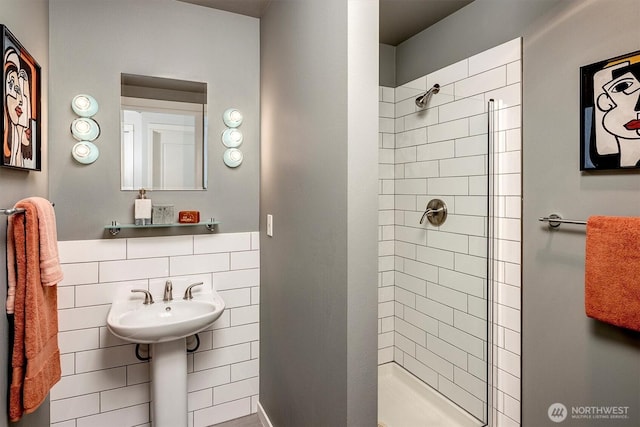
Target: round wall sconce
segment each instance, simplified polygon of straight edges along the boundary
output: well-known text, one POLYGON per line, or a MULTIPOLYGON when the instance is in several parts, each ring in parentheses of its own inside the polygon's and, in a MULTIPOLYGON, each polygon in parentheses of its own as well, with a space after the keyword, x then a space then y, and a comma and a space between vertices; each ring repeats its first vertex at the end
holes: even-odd
POLYGON ((235 148, 230 148, 225 151, 223 157, 224 162, 227 167, 233 168, 237 167, 241 164, 243 159, 243 155, 241 151, 235 148))
POLYGON ((223 132, 222 137, 222 141, 225 146, 229 148, 235 148, 241 145, 243 141, 243 135, 241 131, 235 128, 228 128, 223 132))
POLYGON ((226 110, 223 114, 223 120, 226 126, 232 128, 236 128, 242 124, 243 118, 242 113, 236 109, 232 108, 226 110))
POLYGON ((74 113, 81 117, 92 117, 97 113, 98 109, 98 104, 96 100, 92 96, 85 94, 79 94, 73 98, 71 103, 72 109, 74 113))
POLYGON ((98 137, 100 133, 100 129, 97 123, 93 119, 85 117, 81 117, 73 121, 71 125, 71 132, 75 139, 79 141, 94 141, 98 137))
POLYGON ((73 146, 72 151, 72 155, 74 159, 78 162, 82 164, 90 164, 96 161, 99 156, 99 151, 96 145, 91 142, 87 141, 80 141, 73 146))

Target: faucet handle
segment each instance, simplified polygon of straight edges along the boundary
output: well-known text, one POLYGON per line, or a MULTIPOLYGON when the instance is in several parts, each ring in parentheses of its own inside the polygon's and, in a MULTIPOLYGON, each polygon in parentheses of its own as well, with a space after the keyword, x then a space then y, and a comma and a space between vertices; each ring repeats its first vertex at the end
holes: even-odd
POLYGON ((145 298, 143 304, 147 305, 149 304, 153 304, 154 302, 151 294, 149 291, 142 289, 132 289, 131 292, 133 293, 140 292, 138 293, 143 293, 145 294, 145 298))
POLYGON ((185 300, 188 300, 193 299, 192 290, 192 288, 196 286, 203 285, 203 282, 200 282, 189 285, 186 289, 185 292, 183 299, 185 300))

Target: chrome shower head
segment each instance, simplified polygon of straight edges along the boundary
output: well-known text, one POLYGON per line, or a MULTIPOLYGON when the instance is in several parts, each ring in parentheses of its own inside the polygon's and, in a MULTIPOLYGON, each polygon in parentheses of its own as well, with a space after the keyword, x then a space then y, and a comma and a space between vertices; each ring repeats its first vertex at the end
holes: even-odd
POLYGON ((415 102, 418 107, 422 109, 426 108, 426 107, 431 96, 438 93, 440 89, 440 85, 438 84, 434 84, 434 86, 428 90, 427 89, 426 93, 416 98, 415 102))

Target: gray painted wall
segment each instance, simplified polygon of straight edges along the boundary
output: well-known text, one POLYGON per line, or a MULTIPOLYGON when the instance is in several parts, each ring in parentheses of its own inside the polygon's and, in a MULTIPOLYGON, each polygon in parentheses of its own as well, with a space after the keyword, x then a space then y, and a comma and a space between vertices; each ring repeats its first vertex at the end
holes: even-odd
MULTIPOLYGON (((122 223, 133 223, 133 203, 136 191, 120 191, 120 76, 122 72, 204 82, 208 83, 208 164, 209 170, 208 191, 156 191, 149 194, 154 203, 175 204, 175 210, 199 210, 203 220, 213 216, 223 223, 218 227, 221 232, 255 231, 258 227, 259 177, 259 20, 186 3, 169 0, 143 0, 134 2, 123 0, 66 0, 50 2, 51 95, 50 156, 51 169, 50 192, 58 213, 58 233, 60 241, 109 237, 102 229, 114 219, 122 223), (89 93, 99 101, 100 109, 95 118, 102 128, 96 143, 102 155, 93 165, 79 165, 69 153, 75 142, 68 129, 75 116, 70 107, 71 98, 79 93, 89 93), (219 138, 225 128, 221 114, 229 107, 239 108, 245 115, 242 123, 244 163, 236 169, 227 168, 222 161, 224 147, 219 138)), ((203 227, 184 231, 137 230, 120 235, 135 237, 179 232, 206 233, 203 227)))
POLYGON ((560 0, 476 0, 465 7, 397 46, 396 51, 396 87, 412 80, 505 42, 521 36, 527 25, 560 0))
POLYGON ((348 52, 347 127, 347 248, 347 325, 347 426, 377 426, 377 324, 378 278, 377 269, 378 246, 377 242, 378 220, 378 174, 373 171, 378 171, 378 113, 379 79, 375 71, 379 63, 378 37, 379 7, 377 3, 366 0, 347 0, 348 10, 348 35, 347 40, 348 52))
POLYGON ((555 402, 562 402, 571 410, 571 406, 630 406, 630 420, 565 420, 563 426, 637 426, 640 422, 640 334, 613 327, 587 318, 584 313, 584 228, 567 226, 551 234, 536 219, 555 211, 568 218, 584 219, 594 214, 639 216, 640 186, 636 172, 583 173, 579 172, 579 67, 611 57, 638 50, 640 9, 637 0, 545 1, 477 0, 442 22, 397 47, 397 82, 401 84, 438 67, 516 36, 523 36, 523 368, 522 426, 556 426, 547 416, 548 406, 555 402))
POLYGON ((579 110, 580 88, 579 67, 640 49, 640 8, 637 0, 577 1, 562 2, 527 28, 524 40, 523 126, 524 196, 523 225, 523 337, 523 426, 559 425, 547 419, 547 409, 553 402, 561 402, 571 411, 571 406, 630 406, 630 420, 565 420, 562 426, 640 426, 640 334, 588 319, 584 313, 584 260, 585 232, 582 227, 564 227, 553 234, 536 221, 538 217, 557 211, 567 218, 585 219, 591 215, 640 216, 640 180, 637 172, 623 173, 579 173, 579 110))
POLYGON ((396 86, 396 48, 397 47, 385 44, 379 44, 379 74, 380 86, 395 88, 396 86))
MULTIPOLYGON (((261 310, 260 401, 273 424, 279 427, 376 425, 376 312, 377 136, 377 80, 366 76, 359 90, 351 86, 348 49, 348 3, 354 0, 331 0, 327 1, 273 1, 261 22, 261 101, 262 123, 261 212, 261 310), (361 126, 368 126, 368 131, 351 140, 351 110, 347 94, 364 93, 365 111, 361 126), (274 215, 274 237, 265 236, 265 214, 274 215), (358 178, 362 180, 360 200, 351 200, 358 178), (363 152, 360 165, 348 144, 363 152), (353 260, 349 256, 363 246, 370 248, 353 260), (360 215, 361 223, 355 228, 350 221, 360 215), (364 166, 369 165, 370 177, 362 176, 364 166), (359 210, 372 205, 366 213, 359 210), (360 367, 353 367, 359 357, 360 367), (373 136, 365 147, 369 133, 373 136)), ((368 39, 365 32, 363 48, 373 61, 369 62, 372 75, 377 68, 378 38, 368 39)), ((364 15, 370 28, 377 28, 377 5, 364 0, 359 7, 375 6, 375 20, 370 9, 364 15)))
MULTIPOLYGON (((48 77, 49 73, 48 22, 48 0, 28 0, 17 2, 10 0, 0 0, 0 24, 6 25, 41 66, 42 90, 41 108, 42 116, 42 172, 27 172, 0 168, 0 208, 9 208, 22 198, 33 196, 48 197, 47 179, 49 164, 47 160, 48 144, 47 124, 48 120, 48 77)), ((7 385, 9 380, 7 376, 8 356, 8 327, 5 314, 0 316, 0 427, 9 425, 7 418, 7 385)), ((3 307, 6 300, 6 219, 0 216, 0 287, 0 299, 3 307)), ((11 423, 12 426, 49 427, 49 403, 48 398, 35 413, 26 416, 18 423, 11 423)))

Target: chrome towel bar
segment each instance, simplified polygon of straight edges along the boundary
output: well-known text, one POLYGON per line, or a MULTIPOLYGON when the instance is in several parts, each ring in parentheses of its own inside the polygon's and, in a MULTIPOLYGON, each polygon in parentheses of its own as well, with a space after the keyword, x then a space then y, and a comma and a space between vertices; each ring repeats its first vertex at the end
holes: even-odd
MULTIPOLYGON (((1 209, 0 210, 0 214, 3 214, 7 216, 13 215, 19 213, 24 213, 26 209, 22 208, 17 208, 13 207, 15 208, 1 209)), ((55 207, 55 203, 51 203, 53 207, 54 205, 55 207)))
POLYGON ((9 216, 18 213, 24 213, 25 211, 25 209, 21 208, 11 208, 7 209, 0 209, 0 214, 3 214, 9 216))
POLYGON ((547 222, 550 228, 556 228, 563 224, 567 224, 586 225, 588 221, 581 220, 563 219, 560 215, 556 214, 551 214, 547 217, 542 217, 537 219, 542 222, 547 222))

